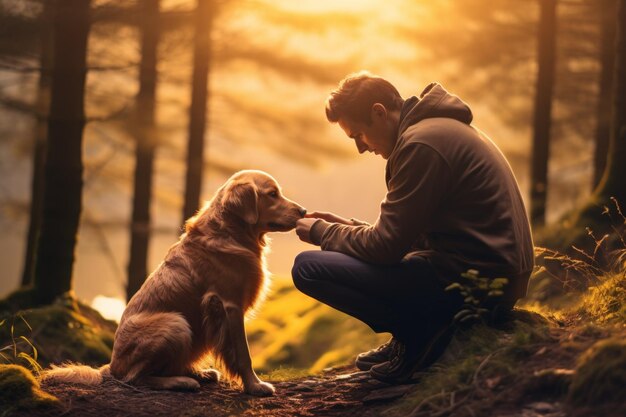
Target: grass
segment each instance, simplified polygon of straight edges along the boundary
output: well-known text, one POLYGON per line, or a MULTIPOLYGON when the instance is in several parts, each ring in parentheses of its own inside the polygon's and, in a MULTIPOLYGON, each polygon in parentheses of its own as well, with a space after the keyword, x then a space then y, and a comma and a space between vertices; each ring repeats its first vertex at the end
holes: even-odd
POLYGON ((285 280, 276 280, 276 288, 261 308, 258 315, 246 324, 254 367, 262 373, 268 373, 275 369, 286 368, 311 373, 317 373, 328 367, 350 363, 358 353, 378 345, 387 340, 389 335, 375 333, 364 324, 344 314, 332 309, 301 293, 285 280))
POLYGON ((602 278, 599 284, 589 288, 587 292, 582 295, 578 304, 571 310, 583 320, 601 324, 626 324, 626 277, 625 272, 608 274, 602 278))
POLYGON ((499 329, 482 324, 475 325, 467 329, 458 331, 441 360, 423 373, 414 391, 395 405, 386 410, 385 416, 404 416, 420 412, 429 414, 428 403, 443 403, 449 401, 452 395, 458 395, 458 399, 464 395, 470 395, 479 374, 482 379, 491 379, 499 384, 513 381, 517 375, 517 369, 524 360, 532 354, 537 344, 548 340, 549 321, 539 315, 522 310, 515 310, 514 315, 515 319, 509 323, 506 329, 499 329))

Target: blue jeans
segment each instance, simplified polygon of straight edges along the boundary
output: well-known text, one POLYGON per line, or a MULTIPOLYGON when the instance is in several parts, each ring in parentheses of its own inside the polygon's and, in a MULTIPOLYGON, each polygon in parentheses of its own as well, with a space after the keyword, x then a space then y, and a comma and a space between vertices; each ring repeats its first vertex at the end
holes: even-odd
POLYGON ((374 265, 341 253, 328 251, 305 251, 296 257, 292 271, 292 275, 295 286, 302 292, 332 307, 364 322, 376 332, 391 332, 397 339, 414 342, 425 341, 439 328, 450 321, 463 302, 459 294, 444 291, 446 284, 440 280, 437 273, 428 260, 422 257, 414 257, 393 265, 374 265))

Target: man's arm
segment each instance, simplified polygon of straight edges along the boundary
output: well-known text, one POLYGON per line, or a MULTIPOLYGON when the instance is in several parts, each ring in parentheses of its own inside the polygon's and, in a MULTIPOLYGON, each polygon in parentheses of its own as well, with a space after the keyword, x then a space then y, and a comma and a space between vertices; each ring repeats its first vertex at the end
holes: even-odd
POLYGON ((319 243, 322 249, 344 253, 369 262, 381 264, 391 264, 399 262, 409 251, 416 238, 422 233, 426 232, 435 217, 441 201, 448 191, 452 175, 450 167, 440 154, 428 145, 413 143, 404 146, 392 162, 389 190, 382 203, 379 217, 374 225, 351 226, 319 220, 309 225, 310 242, 319 243))
POLYGON ((320 244, 319 237, 315 240, 311 240, 311 229, 314 227, 318 220, 324 220, 325 222, 342 224, 351 226, 364 225, 369 225, 368 223, 354 218, 347 219, 333 213, 327 212, 315 212, 307 213, 304 218, 297 221, 296 226, 296 233, 303 242, 319 245, 320 244))

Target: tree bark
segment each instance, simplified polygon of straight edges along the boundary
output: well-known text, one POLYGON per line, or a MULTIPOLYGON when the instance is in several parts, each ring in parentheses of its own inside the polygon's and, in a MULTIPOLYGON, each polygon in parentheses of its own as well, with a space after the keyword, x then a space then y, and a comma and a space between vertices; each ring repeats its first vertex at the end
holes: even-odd
POLYGON ((597 189, 596 194, 600 199, 605 201, 614 196, 622 204, 622 208, 626 207, 626 88, 626 0, 619 0, 617 12, 617 32, 616 41, 614 45, 615 63, 613 75, 614 85, 612 101, 611 126, 607 164, 603 177, 597 189))
POLYGON ((57 0, 56 5, 53 33, 54 54, 51 86, 50 113, 48 123, 47 145, 41 231, 37 251, 34 281, 34 293, 38 303, 48 303, 71 288, 73 261, 81 209, 83 164, 82 163, 82 139, 85 122, 84 107, 84 99, 86 72, 86 59, 90 17, 90 0, 57 0))
POLYGON ((155 120, 157 73, 157 51, 159 39, 159 0, 139 0, 138 6, 140 11, 141 57, 139 80, 140 86, 136 101, 136 114, 137 128, 135 149, 136 159, 134 175, 134 188, 132 209, 130 254, 128 268, 127 301, 135 294, 144 282, 147 275, 147 263, 151 225, 150 214, 151 193, 153 178, 153 169, 156 145, 156 137, 154 129, 155 120))
POLYGON ((600 43, 599 60, 601 66, 597 114, 596 141, 596 145, 594 155, 594 170, 593 187, 596 187, 600 182, 605 171, 609 145, 609 140, 611 132, 611 115, 613 82, 615 62, 615 48, 616 22, 615 16, 616 10, 616 0, 601 0, 600 43))
POLYGON ((212 21, 211 0, 197 0, 195 20, 194 54, 192 83, 191 104, 189 116, 187 158, 182 224, 199 209, 203 175, 203 160, 207 122, 208 94, 208 86, 211 52, 211 44, 210 40, 212 21))
POLYGON ((556 36, 556 0, 540 0, 540 18, 538 30, 538 70, 535 95, 532 152, 531 181, 531 221, 533 225, 540 226, 545 224, 546 201, 547 195, 547 179, 553 93, 554 87, 556 36))
POLYGON ((29 222, 21 285, 26 286, 32 284, 35 270, 35 257, 42 219, 43 184, 44 184, 47 125, 47 116, 49 111, 53 46, 52 39, 53 29, 52 25, 53 9, 51 1, 44 1, 41 22, 40 43, 41 47, 40 54, 40 73, 37 93, 36 116, 36 124, 34 135, 31 188, 31 200, 29 212, 29 222))

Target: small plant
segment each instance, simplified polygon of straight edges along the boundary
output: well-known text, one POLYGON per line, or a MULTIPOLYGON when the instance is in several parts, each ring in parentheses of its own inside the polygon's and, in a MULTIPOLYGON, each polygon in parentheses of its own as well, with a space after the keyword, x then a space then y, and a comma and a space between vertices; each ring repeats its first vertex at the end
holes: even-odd
POLYGON ((542 247, 535 247, 535 257, 543 259, 546 266, 541 266, 537 272, 542 272, 563 283, 564 288, 579 290, 584 290, 591 286, 602 283, 602 277, 616 273, 623 273, 626 269, 626 219, 617 200, 611 197, 615 207, 613 210, 607 206, 603 207, 602 215, 609 217, 611 230, 613 231, 598 237, 591 228, 587 227, 585 229, 593 244, 591 249, 585 249, 572 245, 573 254, 569 255, 558 251, 542 247), (552 262, 559 264, 560 270, 556 273, 552 272, 549 266, 552 262))
POLYGON ((446 287, 445 291, 458 291, 463 298, 463 304, 460 310, 454 317, 454 323, 466 325, 481 321, 485 321, 491 310, 489 307, 495 306, 497 302, 504 294, 503 289, 508 283, 508 278, 495 278, 479 277, 479 271, 471 269, 461 275, 465 282, 456 282, 446 287))
MULTIPOLYGON (((15 321, 16 317, 23 321, 27 327, 32 333, 32 328, 23 316, 19 313, 13 316, 9 332, 11 341, 11 343, 5 346, 0 346, 0 360, 6 364, 21 364, 25 363, 30 369, 38 375, 42 369, 37 360, 38 358, 38 352, 35 346, 31 343, 29 339, 23 335, 16 336, 15 331, 15 321), (32 353, 29 353, 25 350, 29 348, 32 353)), ((0 327, 7 325, 7 319, 0 320, 0 327)))

